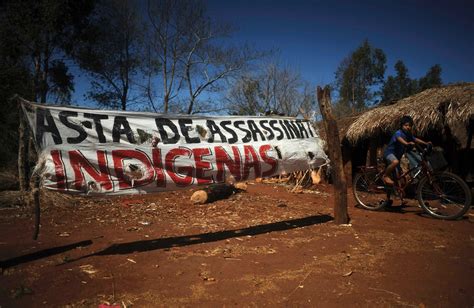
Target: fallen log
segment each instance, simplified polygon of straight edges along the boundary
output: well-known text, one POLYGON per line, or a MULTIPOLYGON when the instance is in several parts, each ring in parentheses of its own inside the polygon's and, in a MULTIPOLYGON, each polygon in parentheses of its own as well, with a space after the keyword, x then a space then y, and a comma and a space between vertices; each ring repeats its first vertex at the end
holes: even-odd
POLYGON ((210 203, 218 200, 225 199, 237 192, 243 191, 247 188, 245 183, 237 183, 235 186, 231 184, 223 183, 215 184, 210 185, 204 189, 199 190, 194 192, 192 196, 191 195, 191 200, 193 204, 201 204, 210 203))

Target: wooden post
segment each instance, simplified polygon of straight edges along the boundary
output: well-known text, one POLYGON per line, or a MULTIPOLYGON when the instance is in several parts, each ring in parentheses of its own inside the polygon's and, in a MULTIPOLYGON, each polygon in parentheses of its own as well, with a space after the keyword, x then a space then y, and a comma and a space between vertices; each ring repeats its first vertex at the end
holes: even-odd
POLYGON ((329 157, 331 161, 331 166, 333 171, 332 174, 334 186, 334 216, 336 224, 347 224, 349 220, 347 209, 347 184, 344 172, 342 158, 341 145, 337 123, 332 114, 331 106, 330 91, 329 87, 327 85, 324 90, 319 87, 317 89, 317 97, 320 109, 322 115, 327 138, 329 157))
POLYGON ((18 172, 20 191, 27 191, 29 188, 29 182, 28 177, 29 171, 27 157, 28 157, 27 153, 28 147, 28 131, 25 116, 21 107, 18 103, 19 113, 19 133, 18 140, 19 144, 18 155, 18 172))

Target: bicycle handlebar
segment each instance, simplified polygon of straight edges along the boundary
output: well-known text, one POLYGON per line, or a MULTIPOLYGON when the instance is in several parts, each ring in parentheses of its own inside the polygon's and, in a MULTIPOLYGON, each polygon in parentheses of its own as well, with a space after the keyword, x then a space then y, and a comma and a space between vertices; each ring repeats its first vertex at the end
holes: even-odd
POLYGON ((433 147, 431 143, 428 143, 424 148, 417 144, 415 144, 415 148, 419 151, 422 157, 424 158, 430 154, 432 153, 433 147))

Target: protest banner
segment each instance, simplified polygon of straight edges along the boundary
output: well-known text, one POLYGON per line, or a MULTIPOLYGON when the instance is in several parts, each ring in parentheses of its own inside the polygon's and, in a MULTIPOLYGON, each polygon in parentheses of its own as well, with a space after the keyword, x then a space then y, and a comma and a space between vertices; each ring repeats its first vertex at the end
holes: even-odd
POLYGON ((22 100, 21 104, 34 137, 39 155, 37 170, 42 180, 43 186, 49 189, 65 192, 91 195, 148 193, 222 182, 244 181, 258 177, 267 177, 317 167, 327 162, 321 139, 309 121, 289 117, 229 116, 193 116, 89 109, 73 107, 42 105, 22 100))

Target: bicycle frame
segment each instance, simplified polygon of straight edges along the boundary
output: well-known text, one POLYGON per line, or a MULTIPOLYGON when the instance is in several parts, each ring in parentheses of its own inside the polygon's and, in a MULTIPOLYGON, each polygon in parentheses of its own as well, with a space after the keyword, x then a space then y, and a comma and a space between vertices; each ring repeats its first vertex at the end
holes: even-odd
MULTIPOLYGON (((427 176, 431 183, 431 176, 432 172, 429 167, 425 154, 422 151, 421 156, 421 160, 419 165, 413 167, 406 171, 399 174, 399 167, 394 171, 395 177, 395 183, 393 187, 384 184, 384 188, 387 193, 387 198, 390 199, 391 193, 390 189, 394 189, 397 192, 400 199, 403 204, 403 198, 405 194, 405 189, 413 183, 415 179, 419 178, 421 174, 421 176, 427 176), (416 170, 415 174, 412 178, 409 175, 416 170)), ((378 166, 364 166, 360 168, 361 172, 366 173, 378 168, 378 166)), ((385 171, 385 167, 379 172, 378 172, 375 178, 377 180, 381 180, 385 171)))

